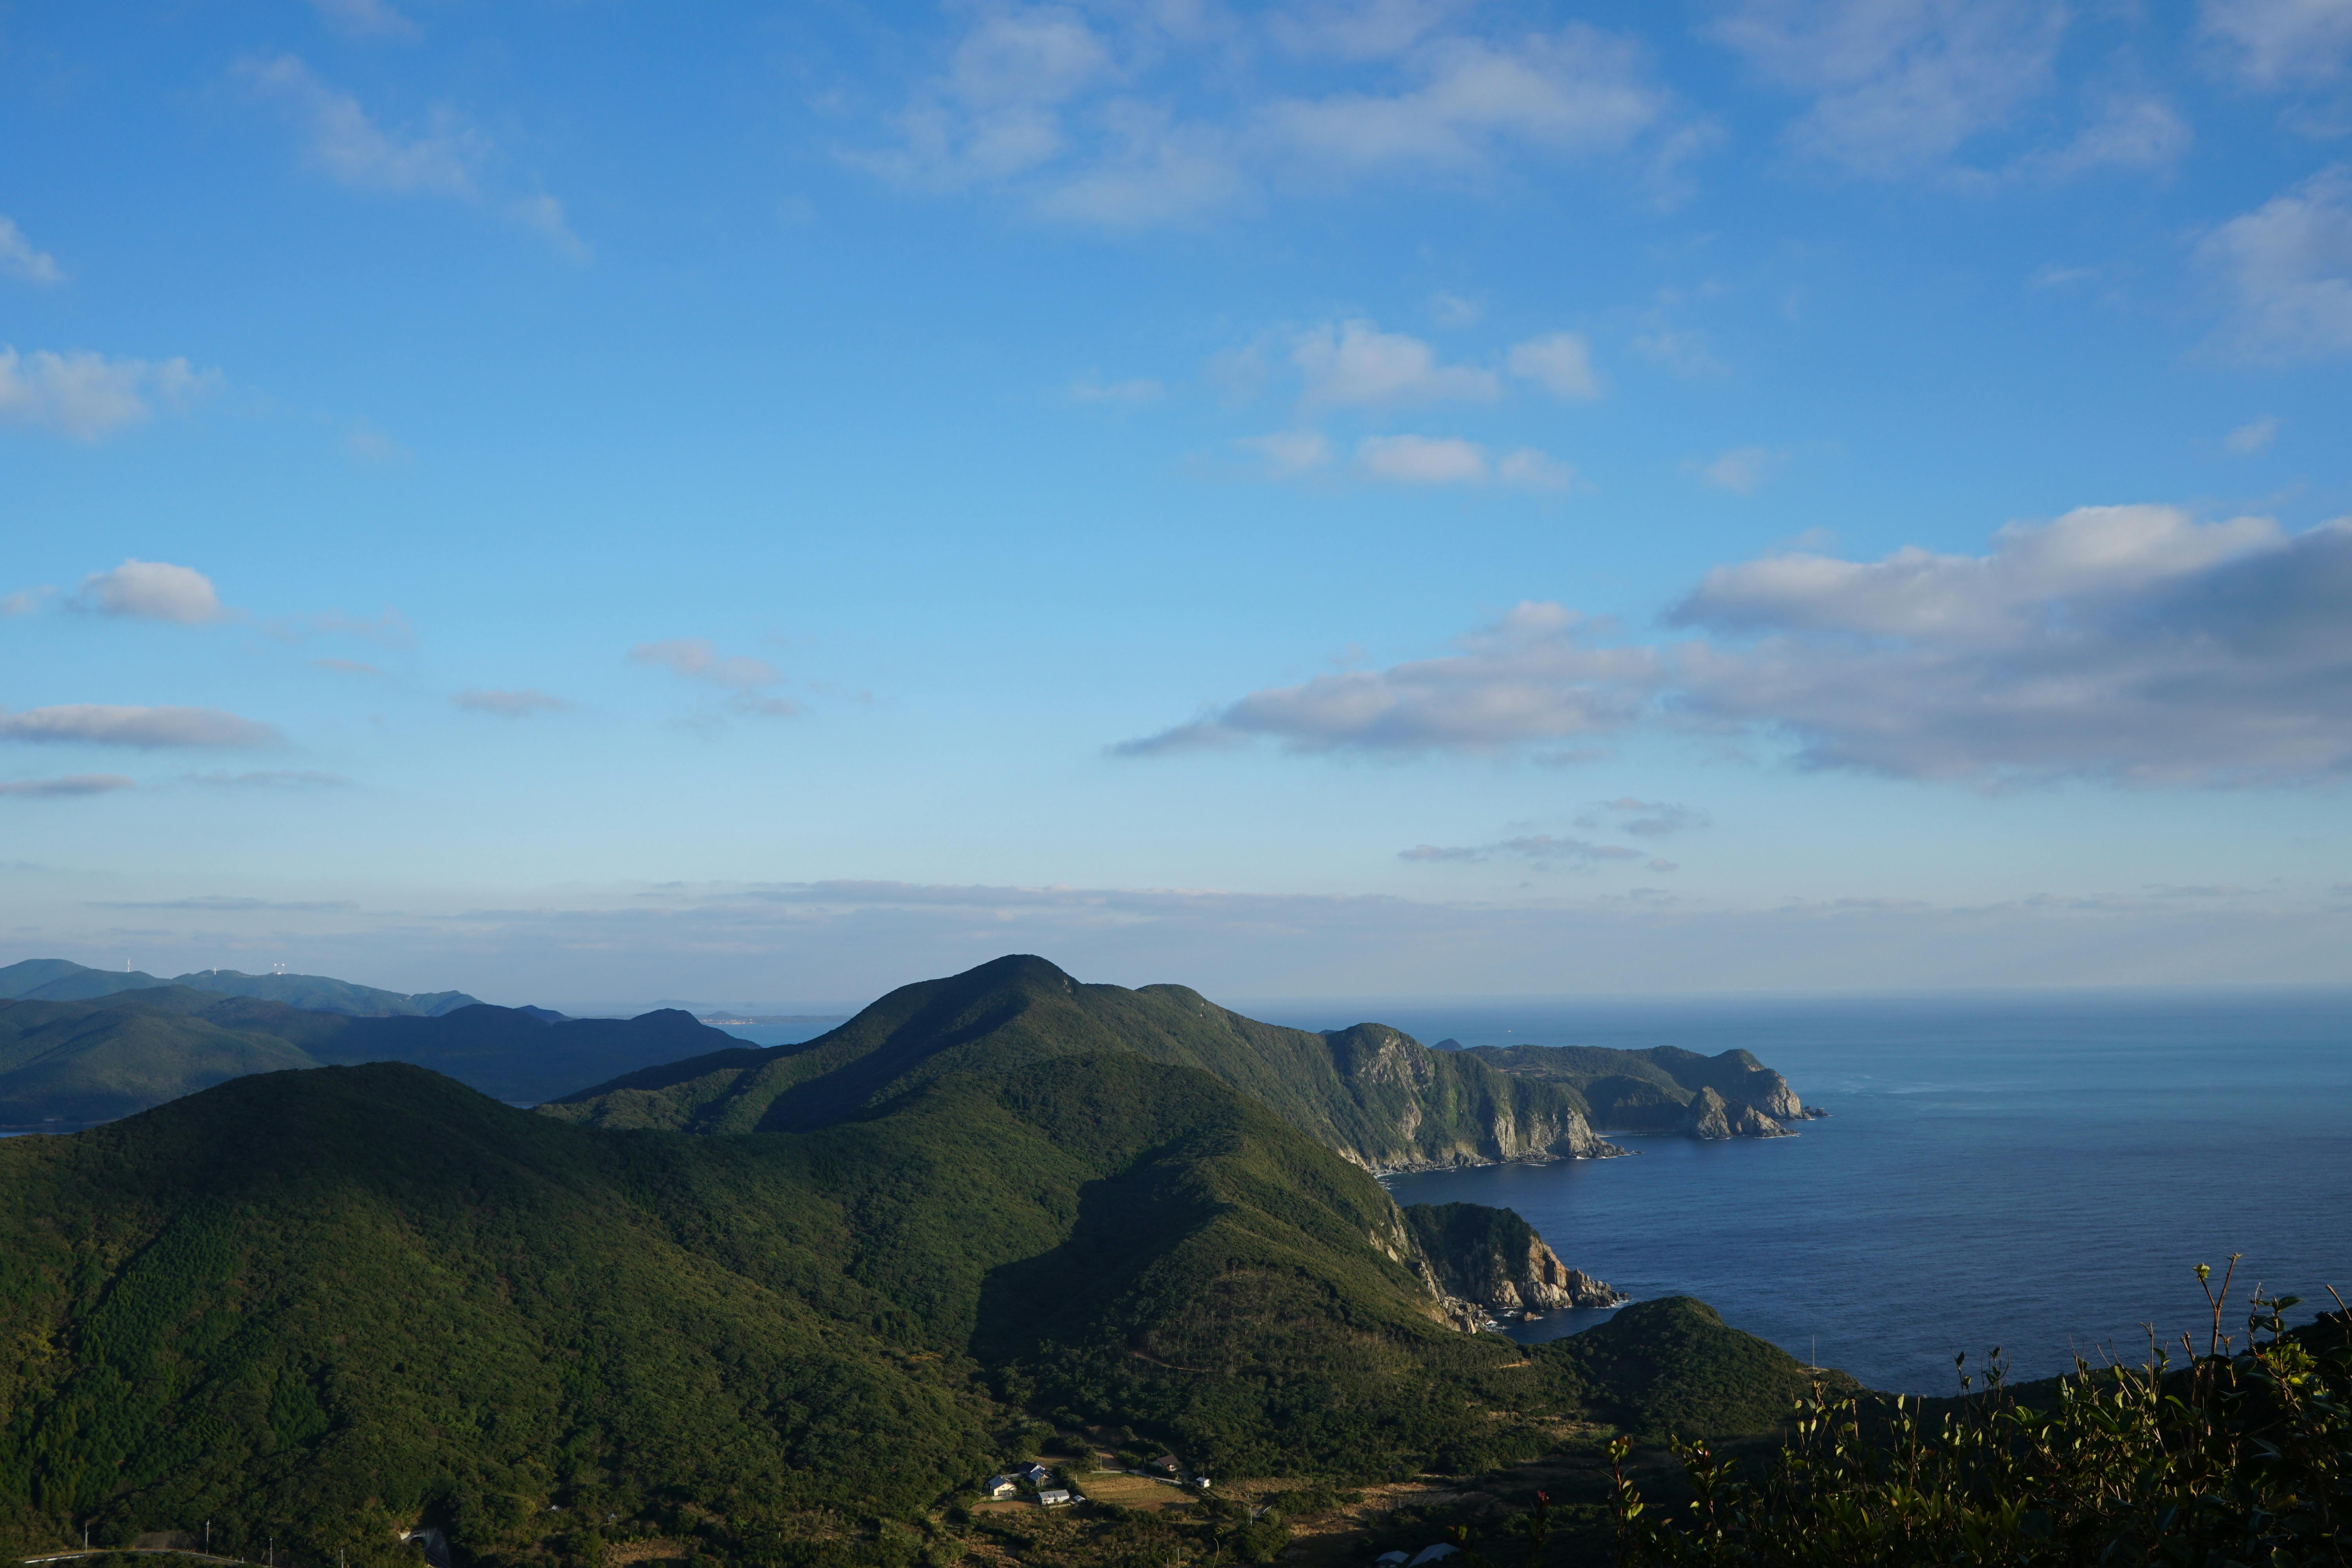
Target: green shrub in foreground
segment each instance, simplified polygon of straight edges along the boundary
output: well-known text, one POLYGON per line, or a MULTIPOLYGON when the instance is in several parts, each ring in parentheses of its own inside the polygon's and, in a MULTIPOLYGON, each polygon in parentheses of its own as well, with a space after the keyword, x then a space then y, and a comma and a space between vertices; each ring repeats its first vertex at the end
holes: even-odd
POLYGON ((1996 1366, 1981 1393, 1968 1393, 1931 1424, 1923 1401, 1819 1394, 1799 1401, 1791 1436, 1763 1476, 1751 1479, 1701 1441, 1675 1445, 1696 1497, 1675 1514, 1653 1509, 1623 1473, 1629 1441, 1612 1443, 1618 1563, 1633 1565, 2003 1563, 2021 1564, 2342 1565, 2352 1559, 2352 1311, 2339 1310, 2290 1332, 2281 1316, 2297 1298, 2256 1299, 2243 1351, 2219 1331, 2230 1285, 2208 1288, 2214 1326, 2206 1352, 2176 1369, 2155 1344, 2145 1367, 2077 1368, 2075 1374, 2012 1392, 1996 1366))

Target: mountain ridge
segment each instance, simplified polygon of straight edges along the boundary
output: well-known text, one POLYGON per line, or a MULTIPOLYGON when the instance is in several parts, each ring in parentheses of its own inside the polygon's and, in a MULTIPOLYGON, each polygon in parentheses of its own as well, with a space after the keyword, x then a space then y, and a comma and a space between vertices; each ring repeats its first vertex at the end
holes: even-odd
POLYGON ((1512 1160, 1605 1157, 1622 1152, 1591 1133, 1580 1097, 1560 1087, 1503 1074, 1468 1054, 1436 1054, 1386 1025, 1361 1024, 1320 1034, 1261 1023, 1217 1005, 1187 986, 1156 984, 1137 989, 1081 983, 1037 955, 1012 954, 941 979, 900 986, 825 1036, 748 1055, 730 1048, 705 1063, 679 1062, 593 1086, 543 1105, 543 1114, 594 1124, 719 1134, 804 1130, 858 1117, 940 1076, 1108 1048, 1212 1073, 1370 1172, 1427 1170, 1512 1160))
POLYGON ((310 1011, 339 1013, 353 1016, 433 1016, 478 1003, 478 999, 457 991, 408 994, 321 976, 276 973, 256 974, 216 969, 194 972, 164 980, 141 972, 100 970, 60 959, 35 959, 0 967, 0 1000, 81 1001, 117 994, 173 985, 278 1002, 310 1011))

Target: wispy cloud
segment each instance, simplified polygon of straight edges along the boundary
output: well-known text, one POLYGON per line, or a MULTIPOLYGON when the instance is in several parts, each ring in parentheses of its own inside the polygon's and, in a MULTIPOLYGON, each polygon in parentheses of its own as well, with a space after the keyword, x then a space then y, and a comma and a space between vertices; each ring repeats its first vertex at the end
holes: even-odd
POLYGON ((56 592, 53 586, 44 584, 32 588, 13 592, 0 598, 0 616, 16 617, 35 614, 56 592))
POLYGON ((60 798, 83 797, 134 788, 134 781, 121 774, 75 774, 38 779, 0 781, 0 797, 17 798, 60 798))
POLYGON ((1528 340, 1511 348, 1505 363, 1511 374, 1534 382, 1557 397, 1581 400, 1594 400, 1603 395, 1603 386, 1592 364, 1589 345, 1580 334, 1563 331, 1528 340))
POLYGON ((12 219, 0 215, 0 276, 40 286, 55 286, 68 281, 68 276, 51 255, 37 248, 12 219))
POLYGON ((89 442, 147 421, 158 407, 179 411, 224 384, 218 371, 197 371, 184 357, 158 362, 131 358, 112 358, 89 351, 54 352, 43 350, 22 353, 13 347, 0 346, 0 421, 42 428, 89 442))
POLYGON ((2273 89, 2326 84, 2343 79, 2352 59, 2352 8, 2336 0, 2201 0, 2199 21, 2202 33, 2221 46, 2226 61, 2243 82, 2258 88, 2273 89))
POLYGON ((305 164, 347 189, 392 195, 442 197, 489 210, 542 236, 563 255, 574 260, 587 260, 590 250, 567 226, 561 202, 543 192, 520 191, 491 177, 503 163, 495 142, 463 114, 446 104, 434 107, 420 124, 404 132, 390 132, 372 117, 353 94, 327 85, 299 56, 285 54, 241 62, 236 72, 257 96, 280 106, 298 128, 305 164))
POLYGON ((460 692, 452 698, 453 703, 460 709, 508 719, 523 719, 544 713, 570 711, 573 706, 571 702, 536 689, 477 689, 460 692))
POLYGON ((785 680, 782 671, 765 660, 746 656, 721 656, 708 638, 677 638, 638 645, 627 656, 632 663, 667 669, 683 679, 730 692, 729 706, 738 711, 771 717, 789 717, 800 711, 798 703, 772 695, 773 689, 785 680))
POLYGON ((2352 166, 2337 164, 2319 173, 2267 203, 2222 225, 2199 245, 2198 258, 2226 286, 2231 310, 2221 335, 2222 346, 2246 360, 2276 362, 2330 357, 2352 353, 2352 166))
POLYGON ((310 0, 310 4, 331 26, 347 37, 363 39, 411 40, 422 36, 415 23, 383 0, 310 0))
POLYGON ((219 770, 184 774, 186 782, 214 788, 283 790, 332 789, 348 786, 352 781, 343 775, 329 772, 311 770, 271 770, 232 773, 219 770))
POLYGON ((1675 868, 1641 849, 1546 834, 1528 834, 1475 846, 1444 847, 1424 844, 1399 852, 1399 858, 1406 861, 1477 864, 1506 858, 1521 861, 1537 870, 1564 868, 1587 871, 1607 864, 1644 862, 1648 870, 1660 871, 1675 868))
POLYGON ((14 711, 0 710, 0 739, 48 743, 79 743, 146 749, 219 747, 247 748, 273 744, 282 739, 274 726, 218 710, 187 707, 71 704, 14 711))
POLYGON ((165 900, 109 901, 100 903, 95 907, 125 910, 187 911, 215 913, 283 912, 311 914, 352 912, 360 907, 352 900, 278 900, 255 897, 201 896, 165 900))
POLYGON ((1594 804, 1576 819, 1576 826, 1590 830, 1601 828, 1643 837, 1662 837, 1706 826, 1710 820, 1706 813, 1690 806, 1662 801, 1648 801, 1633 797, 1621 797, 1594 804))
POLYGON ((1788 134, 1799 152, 1868 176, 1893 177, 1944 163, 1974 138, 2011 124, 2021 110, 2048 91, 2067 18, 2063 9, 2026 0, 1980 0, 1957 5, 1945 0, 1735 0, 1712 28, 1714 37, 1738 52, 1762 77, 1812 99, 1788 134))
POLYGON ((1788 459, 1788 453, 1761 446, 1748 446, 1726 449, 1709 460, 1690 464, 1691 470, 1710 487, 1744 496, 1754 495, 1788 459))
POLYGON ((2234 427, 2228 432, 2222 440, 2225 449, 2236 456, 2252 456, 2268 449, 2273 442, 2283 422, 2274 416, 2265 416, 2260 418, 2234 427))
POLYGON ((1318 431, 1289 431, 1237 438, 1234 445, 1261 459, 1268 478, 1295 479, 1329 465, 1332 459, 1332 446, 1327 437, 1318 431))
POLYGON ((961 12, 962 28, 891 120, 886 143, 844 152, 847 163, 909 188, 944 192, 982 188, 1008 194, 1045 218, 1115 229, 1184 224, 1265 205, 1272 192, 1328 196, 1360 181, 1404 179, 1475 185, 1522 163, 1636 157, 1645 141, 1672 142, 1682 128, 1672 96, 1654 82, 1645 51, 1630 37, 1575 22, 1554 30, 1476 31, 1434 7, 1381 6, 1349 21, 1281 6, 1256 15, 1175 6, 1101 10, 985 0, 961 12), (1263 73, 1234 68, 1254 56, 1305 64, 1323 90, 1280 90, 1263 73))

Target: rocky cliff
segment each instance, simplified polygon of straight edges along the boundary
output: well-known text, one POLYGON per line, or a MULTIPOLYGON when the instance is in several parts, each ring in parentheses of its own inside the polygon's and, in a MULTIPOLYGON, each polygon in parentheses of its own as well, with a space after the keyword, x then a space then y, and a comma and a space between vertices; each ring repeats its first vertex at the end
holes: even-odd
POLYGON ((1702 1087, 1686 1106, 1677 1130, 1690 1136, 1705 1140, 1716 1140, 1738 1137, 1782 1137, 1794 1135, 1752 1102, 1731 1104, 1712 1086, 1702 1087))
POLYGON ((1511 1077, 1559 1085, 1572 1090, 1583 1100, 1592 1127, 1630 1132, 1678 1133, 1701 1139, 1790 1136, 1788 1122, 1826 1114, 1804 1106, 1784 1078, 1742 1048, 1710 1057, 1672 1047, 1631 1050, 1588 1047, 1528 1046, 1474 1047, 1469 1053, 1511 1077))
POLYGON ((1628 1299, 1601 1281, 1566 1265, 1522 1217, 1509 1210, 1466 1204, 1410 1205, 1402 1210, 1405 1228, 1417 1252, 1417 1265, 1449 1320, 1474 1330, 1486 1316, 1617 1306, 1628 1299))

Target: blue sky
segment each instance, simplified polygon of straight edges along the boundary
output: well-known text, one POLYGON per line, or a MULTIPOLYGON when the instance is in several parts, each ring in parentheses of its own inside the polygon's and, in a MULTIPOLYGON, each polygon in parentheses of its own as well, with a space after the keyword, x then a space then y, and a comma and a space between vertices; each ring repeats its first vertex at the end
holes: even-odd
POLYGON ((284 0, 0 9, 0 459, 7 473, 0 570, 0 959, 52 954, 157 972, 273 965, 517 1002, 845 1000, 1011 950, 1041 951, 1091 979, 1183 979, 1232 998, 2352 981, 2352 0, 2210 0, 2175 5, 1748 0, 1660 5, 709 6, 284 0))

